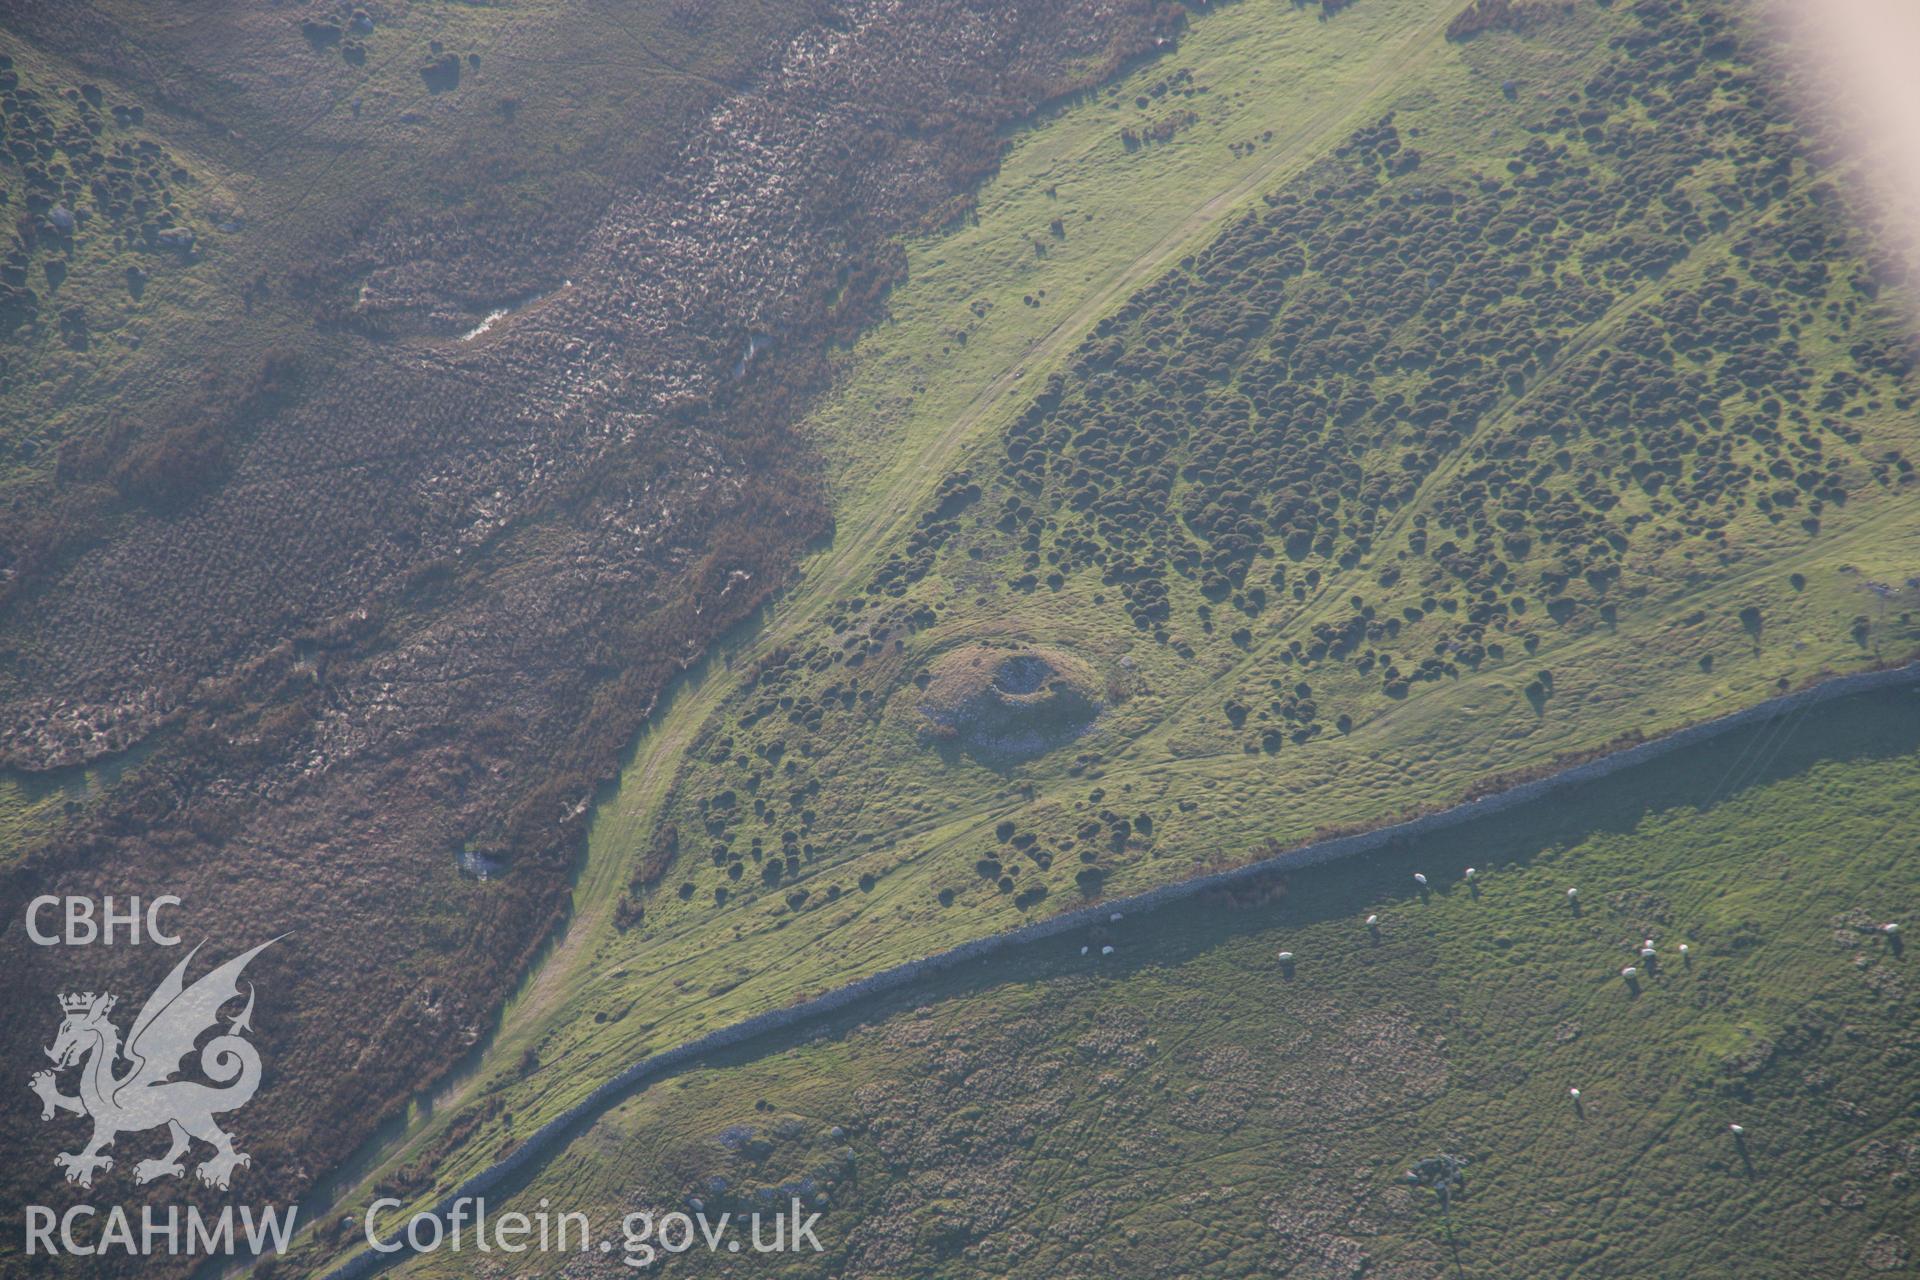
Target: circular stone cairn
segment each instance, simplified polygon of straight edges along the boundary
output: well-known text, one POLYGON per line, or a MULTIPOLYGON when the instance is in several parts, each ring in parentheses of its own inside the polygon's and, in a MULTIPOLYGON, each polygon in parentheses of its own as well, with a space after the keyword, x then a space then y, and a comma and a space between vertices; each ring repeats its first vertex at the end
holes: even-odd
POLYGON ((919 708, 930 740, 955 744, 984 761, 1007 762, 1033 758, 1080 736, 1101 712, 1098 674, 1088 662, 1053 647, 1034 645, 1002 646, 971 644, 949 651, 934 660, 919 708))

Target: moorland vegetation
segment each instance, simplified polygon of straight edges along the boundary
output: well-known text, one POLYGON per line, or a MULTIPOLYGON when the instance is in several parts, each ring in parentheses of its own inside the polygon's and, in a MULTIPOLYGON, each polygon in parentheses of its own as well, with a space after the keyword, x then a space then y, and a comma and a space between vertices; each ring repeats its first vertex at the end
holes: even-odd
MULTIPOLYGON (((613 21, 595 6, 563 3, 505 10, 406 5, 173 16, 141 6, 11 6, 6 15, 4 184, 16 222, 7 262, 6 432, 0 440, 0 803, 6 916, 38 893, 180 895, 189 931, 235 941, 302 929, 260 974, 276 995, 258 1028, 279 1082, 259 1109, 258 1194, 296 1195, 473 1045, 528 957, 563 914, 589 802, 667 682, 784 580, 798 551, 828 528, 816 457, 791 428, 826 378, 828 352, 873 322, 902 261, 893 237, 956 216, 1012 123, 1178 33, 1178 8, 1141 3, 1012 6, 988 18, 969 5, 658 5, 613 21)), ((51 957, 8 934, 10 1054, 44 1035, 36 1003, 75 984, 130 990, 146 978, 135 954, 51 957)), ((3 1111, 9 1148, 40 1139, 38 1110, 14 1097, 3 1111)), ((8 1174, 6 1202, 46 1195, 38 1162, 8 1174)))
MULTIPOLYGON (((823 452, 848 468, 831 490, 838 533, 766 623, 695 680, 643 742, 620 795, 601 810, 575 933, 504 1025, 498 1048, 453 1109, 426 1121, 382 1183, 420 1198, 514 1149, 520 1135, 641 1055, 990 931, 1344 830, 1424 810, 1840 672, 1905 660, 1914 652, 1913 388, 1897 278, 1877 264, 1826 142, 1786 112, 1787 83, 1741 5, 1561 5, 1447 37, 1451 6, 1390 48, 1394 73, 1297 133, 1248 126, 1232 103, 1285 101, 1256 65, 1155 66, 1049 120, 1031 139, 1072 138, 1078 188, 1024 168, 994 210, 1026 219, 1014 253, 972 271, 951 261, 970 229, 935 236, 893 302, 912 330, 869 339, 815 421, 823 452), (1101 674, 1103 712, 1081 733, 1025 758, 927 750, 925 695, 949 656, 985 646, 1069 653, 1101 674), (1133 289, 1055 317, 1065 263, 1146 171, 1200 145, 1271 177, 1244 206, 1222 201, 1133 289), (1003 370, 974 401, 945 383, 1005 332, 1003 370), (918 501, 865 457, 888 442, 917 466, 918 501), (1151 147, 1141 131, 1172 108, 1197 117, 1151 147)), ((1379 4, 1315 21, 1319 38, 1365 40, 1420 6, 1379 4)), ((1241 6, 1195 23, 1227 42, 1274 18, 1241 6)))

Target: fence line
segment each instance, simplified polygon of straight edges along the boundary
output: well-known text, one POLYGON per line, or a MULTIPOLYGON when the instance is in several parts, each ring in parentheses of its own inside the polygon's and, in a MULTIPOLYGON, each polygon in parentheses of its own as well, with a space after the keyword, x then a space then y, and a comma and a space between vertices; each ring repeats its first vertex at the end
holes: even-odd
MULTIPOLYGON (((892 967, 793 1005, 763 1013, 636 1061, 572 1107, 540 1127, 509 1155, 464 1182, 428 1212, 445 1220, 457 1200, 488 1195, 565 1145, 575 1133, 645 1083, 667 1076, 715 1052, 816 1020, 871 997, 898 991, 924 977, 996 953, 1105 922, 1113 912, 1145 912, 1207 892, 1242 885, 1283 871, 1321 864, 1388 847, 1394 842, 1460 825, 1525 804, 1558 789, 1592 781, 1722 735, 1744 725, 1847 696, 1920 683, 1920 662, 1830 679, 1519 784, 1412 819, 1314 842, 1221 872, 1202 875, 1071 911, 892 967)), ((369 1248, 327 1274, 324 1280, 361 1280, 410 1255, 401 1239, 402 1250, 385 1255, 369 1248)))

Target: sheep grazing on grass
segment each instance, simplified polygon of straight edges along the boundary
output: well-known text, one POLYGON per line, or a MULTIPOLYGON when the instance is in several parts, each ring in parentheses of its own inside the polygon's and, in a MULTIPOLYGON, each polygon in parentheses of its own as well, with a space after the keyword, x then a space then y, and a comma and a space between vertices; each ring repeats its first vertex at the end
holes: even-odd
POLYGON ((1742 1137, 1745 1131, 1743 1126, 1737 1123, 1731 1123, 1728 1127, 1730 1133, 1737 1139, 1742 1137))
POLYGON ((1577 1087, 1570 1087, 1568 1092, 1571 1099, 1577 1102, 1581 1097, 1581 1090, 1577 1087))
POLYGON ((1578 892, 1577 888, 1569 888, 1566 892, 1566 896, 1569 901, 1577 901, 1578 896, 1578 892))
POLYGON ((1109 956, 1113 954, 1115 949, 1112 945, 1104 945, 1101 950, 1102 956, 1109 956))
POLYGON ((1379 916, 1376 914, 1370 914, 1365 921, 1367 928, 1371 929, 1377 929, 1379 922, 1379 916))
POLYGON ((1476 869, 1472 867, 1466 867, 1464 873, 1464 878, 1468 880, 1474 879, 1476 874, 1476 869))
POLYGON ((1414 873, 1413 877, 1417 885, 1422 888, 1426 887, 1428 883, 1427 878, 1423 873, 1414 873))

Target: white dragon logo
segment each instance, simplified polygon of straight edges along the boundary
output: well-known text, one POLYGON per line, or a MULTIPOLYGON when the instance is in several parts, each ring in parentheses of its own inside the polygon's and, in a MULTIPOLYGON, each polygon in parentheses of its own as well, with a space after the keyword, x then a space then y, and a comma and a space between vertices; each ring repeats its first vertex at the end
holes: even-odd
POLYGON ((259 1052, 242 1034, 250 1030, 254 988, 248 983, 246 1007, 229 1021, 229 1030, 208 1040, 199 1055, 200 1070, 220 1088, 190 1080, 173 1079, 203 1033, 217 1025, 220 1008, 239 996, 239 974, 275 938, 232 959, 187 987, 182 977, 200 946, 180 962, 147 1000, 134 1022, 123 1051, 119 1032, 107 1018, 118 998, 110 994, 78 993, 59 998, 65 1016, 54 1044, 46 1050, 56 1069, 37 1072, 28 1083, 43 1103, 43 1121, 64 1110, 94 1119, 94 1134, 82 1152, 57 1154, 53 1163, 65 1170, 67 1181, 91 1188, 95 1171, 112 1169, 112 1158, 102 1153, 120 1133, 166 1126, 172 1145, 162 1158, 141 1160, 134 1169, 139 1184, 184 1174, 182 1159, 194 1137, 215 1147, 215 1153, 195 1170, 208 1186, 227 1189, 235 1167, 251 1165, 251 1157, 235 1150, 232 1139, 212 1118, 236 1110, 252 1099, 261 1081, 259 1052), (81 1063, 78 1097, 60 1093, 55 1073, 81 1063), (115 1066, 123 1057, 131 1066, 116 1076, 115 1066))

